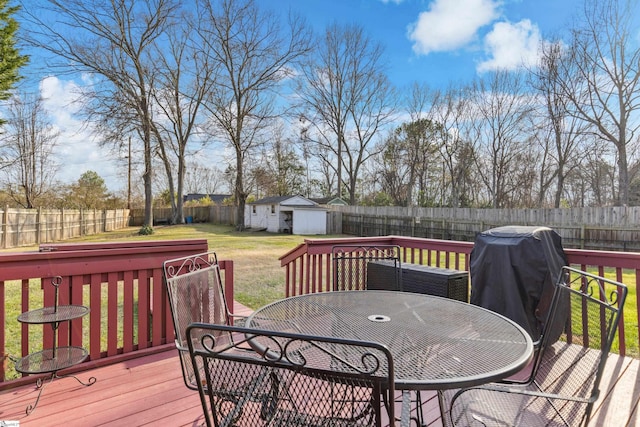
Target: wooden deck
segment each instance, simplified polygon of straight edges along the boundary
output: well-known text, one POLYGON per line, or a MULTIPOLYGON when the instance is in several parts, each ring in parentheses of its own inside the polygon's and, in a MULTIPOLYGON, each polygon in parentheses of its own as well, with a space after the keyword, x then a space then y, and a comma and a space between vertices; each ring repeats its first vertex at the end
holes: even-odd
MULTIPOLYGON (((57 379, 46 385, 39 404, 31 415, 25 416, 25 408, 36 400, 37 392, 33 385, 3 392, 0 396, 0 421, 17 420, 21 426, 62 426, 68 427, 105 426, 198 426, 204 422, 197 393, 186 388, 183 383, 176 351, 172 350, 80 373, 78 377, 84 381, 93 374, 98 381, 90 387, 84 387, 71 378, 57 379)), ((608 364, 609 375, 603 378, 603 390, 607 390, 599 402, 590 426, 596 427, 605 426, 615 427, 640 425, 638 414, 638 400, 640 393, 639 360, 613 357, 608 364)), ((438 404, 434 392, 425 392, 423 407, 429 427, 441 427, 438 404)))
MULTIPOLYGON (((34 402, 38 393, 33 384, 0 393, 0 421, 18 420, 21 427, 30 426, 44 427, 49 426, 81 427, 94 426, 198 426, 204 422, 197 392, 191 391, 184 386, 176 350, 171 350, 79 373, 78 378, 85 381, 92 375, 98 380, 95 384, 85 388, 72 378, 57 379, 46 385, 37 407, 29 416, 24 415, 26 407, 34 402)), ((636 359, 622 358, 612 355, 607 364, 607 370, 601 384, 602 395, 596 407, 590 427, 601 427, 640 426, 640 418, 638 414, 640 395, 640 361, 636 359)), ((428 427, 442 426, 435 392, 423 392, 424 410, 428 427)))
MULTIPOLYGON (((3 392, 0 396, 0 420, 20 420, 20 426, 55 427, 122 426, 198 426, 204 423, 198 393, 187 389, 183 383, 176 351, 172 350, 81 373, 77 376, 84 381, 91 375, 97 378, 96 383, 85 388, 72 378, 57 379, 46 385, 38 406, 29 416, 24 415, 26 407, 34 402, 37 394, 33 385, 3 392)), ((437 401, 434 393, 424 394, 428 399, 424 406, 431 427, 441 426, 437 401)))

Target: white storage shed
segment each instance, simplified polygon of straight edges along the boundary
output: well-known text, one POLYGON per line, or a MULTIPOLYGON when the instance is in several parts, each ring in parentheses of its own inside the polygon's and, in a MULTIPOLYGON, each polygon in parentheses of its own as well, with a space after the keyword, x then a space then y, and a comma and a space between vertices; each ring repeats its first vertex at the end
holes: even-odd
POLYGON ((245 226, 254 229, 264 229, 269 232, 280 233, 287 233, 303 235, 327 234, 326 224, 327 209, 300 195, 282 196, 267 197, 248 204, 245 209, 245 226))

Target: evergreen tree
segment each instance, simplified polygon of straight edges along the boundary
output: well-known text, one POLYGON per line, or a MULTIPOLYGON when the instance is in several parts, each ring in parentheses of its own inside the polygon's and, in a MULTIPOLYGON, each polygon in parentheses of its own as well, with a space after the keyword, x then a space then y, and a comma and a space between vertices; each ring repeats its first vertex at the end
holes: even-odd
POLYGON ((90 170, 83 173, 75 184, 70 185, 69 190, 68 205, 78 209, 105 209, 107 203, 112 196, 108 191, 107 187, 103 179, 94 171, 90 170))
MULTIPOLYGON (((19 69, 28 62, 28 56, 20 54, 16 46, 16 34, 19 27, 18 23, 12 16, 19 10, 19 6, 9 6, 9 0, 0 0, 0 100, 7 100, 11 96, 11 92, 16 82, 20 81, 19 69)), ((0 123, 4 123, 1 119, 0 123)))

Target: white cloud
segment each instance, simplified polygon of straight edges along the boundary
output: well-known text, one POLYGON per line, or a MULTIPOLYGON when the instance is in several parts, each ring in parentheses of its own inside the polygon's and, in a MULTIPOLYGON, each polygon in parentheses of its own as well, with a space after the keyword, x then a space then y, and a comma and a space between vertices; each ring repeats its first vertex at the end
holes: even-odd
POLYGON ((479 29, 498 18, 500 2, 494 0, 435 0, 430 6, 429 10, 421 13, 417 21, 409 27, 408 38, 413 41, 413 49, 415 53, 425 55, 431 52, 454 50, 463 47, 474 40, 479 29))
POLYGON ((516 69, 525 65, 535 65, 538 58, 538 51, 541 40, 539 28, 529 20, 526 19, 514 24, 507 22, 499 22, 495 24, 491 32, 487 34, 484 41, 485 49, 489 59, 478 64, 477 69, 480 72, 499 69, 516 69))
POLYGON ((40 93, 43 99, 43 103, 53 127, 59 134, 54 153, 59 165, 57 179, 64 183, 72 183, 77 181, 84 172, 92 170, 98 173, 104 180, 109 190, 113 191, 122 186, 115 171, 116 165, 111 160, 113 156, 108 149, 101 148, 92 136, 91 130, 78 114, 81 107, 77 99, 79 92, 79 85, 72 80, 61 80, 53 75, 43 79, 40 83, 40 93))
POLYGON ((79 106, 76 100, 78 92, 78 86, 72 81, 62 81, 55 76, 50 76, 43 79, 40 83, 40 94, 44 101, 44 106, 50 116, 54 118, 56 123, 66 127, 68 125, 73 127, 77 126, 77 121, 72 116, 78 112, 79 106))

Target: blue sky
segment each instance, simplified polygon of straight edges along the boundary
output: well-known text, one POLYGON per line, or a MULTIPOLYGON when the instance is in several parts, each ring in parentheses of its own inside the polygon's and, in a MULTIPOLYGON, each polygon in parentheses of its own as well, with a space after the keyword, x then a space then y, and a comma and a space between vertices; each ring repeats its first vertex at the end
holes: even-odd
MULTIPOLYGON (((285 11, 291 8, 306 18, 318 33, 333 22, 361 25, 370 37, 385 46, 388 63, 388 74, 394 84, 400 87, 416 82, 442 88, 452 84, 468 84, 473 78, 496 67, 514 68, 525 61, 534 61, 538 43, 567 28, 573 16, 580 11, 583 0, 257 0, 259 5, 285 11)), ((60 132, 59 144, 56 151, 61 167, 57 178, 66 183, 75 182, 86 170, 94 170, 105 180, 110 190, 115 191, 126 188, 125 160, 118 154, 97 146, 76 111, 78 106, 73 102, 75 87, 84 82, 67 75, 46 77, 40 74, 39 86, 55 126, 60 132)), ((34 61, 34 66, 43 61, 34 61)), ((39 74, 42 70, 32 70, 39 74)))
POLYGON ((445 87, 450 84, 470 82, 477 74, 499 67, 514 68, 524 61, 534 61, 538 42, 558 34, 568 25, 581 8, 582 0, 328 0, 272 0, 269 4, 297 11, 309 21, 317 31, 322 31, 326 25, 335 22, 361 25, 371 38, 382 43, 385 47, 389 63, 389 75, 395 85, 402 86, 415 81, 435 87, 445 87))

